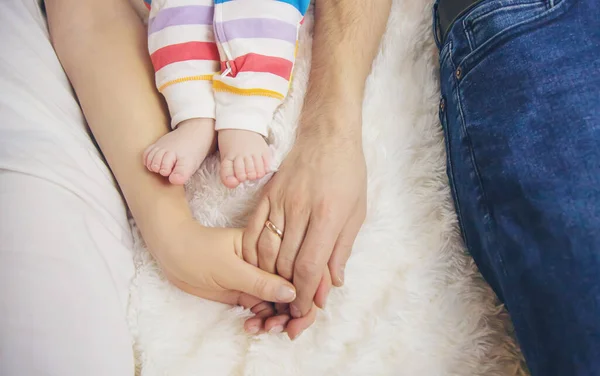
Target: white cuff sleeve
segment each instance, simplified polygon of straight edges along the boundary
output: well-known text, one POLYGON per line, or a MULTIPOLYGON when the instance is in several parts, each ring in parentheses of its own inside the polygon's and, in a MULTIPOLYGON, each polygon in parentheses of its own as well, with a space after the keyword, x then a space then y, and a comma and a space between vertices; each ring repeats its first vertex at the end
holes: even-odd
POLYGON ((274 113, 282 102, 280 99, 256 95, 243 95, 227 92, 218 92, 215 93, 216 105, 216 130, 235 129, 252 131, 260 134, 266 138, 268 134, 269 125, 273 119, 274 113))
POLYGON ((165 87, 162 91, 168 105, 171 118, 171 125, 173 129, 182 121, 194 118, 215 118, 216 112, 215 101, 212 86, 212 81, 202 80, 190 80, 176 83, 165 87))

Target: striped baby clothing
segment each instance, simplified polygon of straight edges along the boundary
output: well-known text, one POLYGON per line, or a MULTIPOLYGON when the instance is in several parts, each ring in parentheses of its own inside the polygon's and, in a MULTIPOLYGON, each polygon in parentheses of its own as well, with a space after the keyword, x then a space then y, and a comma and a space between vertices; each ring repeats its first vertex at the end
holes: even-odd
POLYGON ((165 97, 171 114, 173 127, 185 120, 199 117, 216 119, 216 130, 229 129, 239 129, 253 131, 265 136, 274 113, 287 94, 294 64, 297 47, 298 31, 311 0, 145 0, 150 9, 148 28, 148 41, 151 58, 156 74, 156 86, 165 97))

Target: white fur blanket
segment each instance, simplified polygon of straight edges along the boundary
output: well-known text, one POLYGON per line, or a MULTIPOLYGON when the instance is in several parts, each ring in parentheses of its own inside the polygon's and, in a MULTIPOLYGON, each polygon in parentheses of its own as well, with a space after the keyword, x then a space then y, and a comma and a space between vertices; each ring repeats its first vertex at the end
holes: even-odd
MULTIPOLYGON (((466 375, 510 375, 523 373, 521 357, 510 334, 510 326, 506 314, 480 276, 461 243, 446 177, 443 137, 437 114, 438 94, 436 50, 431 35, 431 3, 427 0, 395 1, 385 38, 368 82, 364 110, 363 138, 368 168, 368 214, 347 268, 346 286, 331 292, 326 311, 321 312, 315 325, 293 343, 284 335, 247 336, 242 330, 243 318, 249 315, 241 309, 206 301, 184 294, 168 284, 139 241, 136 254, 137 271, 131 290, 130 322, 140 371, 143 376, 165 375, 264 375, 405 375, 409 376, 466 375)), ((188 187, 190 203, 199 221, 208 226, 243 226, 253 205, 252 200, 261 184, 247 185, 230 192, 219 183, 217 157, 211 157, 188 187)), ((309 71, 311 21, 307 20, 292 93, 273 123, 271 139, 280 162, 291 146, 309 71)))

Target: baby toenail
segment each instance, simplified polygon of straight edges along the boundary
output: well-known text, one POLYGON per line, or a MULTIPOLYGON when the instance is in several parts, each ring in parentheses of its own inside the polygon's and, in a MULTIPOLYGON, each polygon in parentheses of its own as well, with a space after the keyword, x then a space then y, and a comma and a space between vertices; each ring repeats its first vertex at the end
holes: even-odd
POLYGON ((248 327, 247 332, 250 334, 257 334, 259 330, 259 328, 255 326, 253 326, 249 328, 248 327))

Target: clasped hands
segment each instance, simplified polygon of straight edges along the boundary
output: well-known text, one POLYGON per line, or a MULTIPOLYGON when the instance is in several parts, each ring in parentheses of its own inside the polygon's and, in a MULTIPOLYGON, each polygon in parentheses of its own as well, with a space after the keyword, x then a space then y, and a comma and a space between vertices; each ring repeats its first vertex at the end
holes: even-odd
POLYGON ((275 304, 274 308, 265 303, 253 308, 256 316, 246 322, 245 329, 250 333, 287 331, 291 339, 295 338, 315 321, 317 308, 324 308, 331 286, 342 286, 344 282, 344 269, 351 252, 354 241, 365 218, 366 208, 366 169, 360 139, 338 137, 334 138, 322 134, 317 137, 300 137, 276 174, 267 185, 243 235, 242 254, 245 261, 269 273, 276 274, 293 283, 297 297, 289 304, 275 304))
MULTIPOLYGON (((244 328, 248 333, 271 332, 286 332, 290 338, 295 339, 316 320, 317 308, 325 308, 327 297, 332 285, 341 286, 344 282, 344 269, 350 255, 353 244, 366 215, 366 170, 359 125, 352 127, 345 124, 350 132, 343 133, 327 128, 313 128, 312 132, 299 134, 296 143, 276 173, 265 187, 257 206, 245 230, 204 227, 190 218, 176 223, 170 221, 167 228, 160 228, 169 235, 161 236, 152 233, 146 234, 156 259, 169 281, 182 290, 205 299, 251 308, 255 316, 245 321, 244 328), (266 228, 267 220, 274 225, 266 228)), ((320 124, 330 125, 341 117, 337 116, 328 124, 321 118, 320 124)), ((359 115, 350 119, 360 119, 359 115)))

